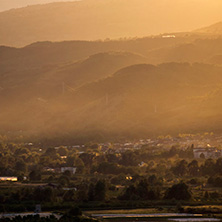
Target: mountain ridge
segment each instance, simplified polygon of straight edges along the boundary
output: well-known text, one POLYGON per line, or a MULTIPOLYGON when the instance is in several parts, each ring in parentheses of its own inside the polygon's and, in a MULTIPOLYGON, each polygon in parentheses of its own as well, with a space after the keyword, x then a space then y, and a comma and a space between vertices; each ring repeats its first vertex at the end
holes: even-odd
MULTIPOLYGON (((210 105, 206 102, 203 110, 203 102, 208 100, 207 94, 212 91, 212 88, 219 88, 222 83, 222 67, 207 64, 171 63, 165 63, 157 66, 146 64, 138 64, 128 66, 117 71, 112 75, 86 84, 73 91, 66 90, 64 94, 60 93, 60 96, 45 101, 37 96, 23 104, 23 107, 14 105, 10 109, 7 105, 7 112, 1 111, 1 120, 2 128, 6 128, 22 130, 25 135, 42 135, 49 136, 61 134, 75 138, 79 135, 86 137, 95 136, 99 134, 107 137, 114 135, 142 136, 160 133, 174 133, 183 132, 189 129, 192 131, 199 130, 202 126, 202 130, 212 129, 218 126, 206 121, 205 117, 215 118, 213 110, 216 104, 217 110, 222 110, 222 106, 216 102, 220 94, 215 94, 216 99, 212 101, 210 105), (9 117, 16 127, 9 125, 8 119, 9 117), (11 110, 17 110, 16 114, 11 110), (25 114, 27 118, 21 118, 25 114)), ((217 115, 217 120, 221 121, 220 115, 217 115)))
POLYGON ((222 21, 219 22, 214 24, 213 24, 209 26, 198 29, 193 32, 203 33, 215 35, 218 34, 218 35, 222 35, 222 21))
POLYGON ((38 41, 53 41, 76 40, 94 40, 110 38, 115 39, 128 37, 157 35, 161 33, 180 32, 192 30, 210 22, 213 23, 221 16, 220 10, 222 7, 222 3, 215 0, 211 1, 212 8, 207 7, 209 3, 208 0, 199 4, 199 0, 197 2, 181 0, 181 3, 175 0, 163 1, 150 0, 149 2, 145 0, 127 0, 129 1, 121 0, 117 1, 113 0, 106 0, 105 5, 103 0, 84 0, 74 2, 52 3, 44 5, 31 6, 24 8, 16 9, 0 13, 0 45, 23 46, 38 41), (199 17, 196 16, 196 7, 199 7, 199 17), (183 12, 189 10, 189 15, 183 12), (159 12, 157 17, 156 11, 159 12), (183 9, 180 5, 183 4, 183 9), (178 16, 180 22, 178 23, 178 16))

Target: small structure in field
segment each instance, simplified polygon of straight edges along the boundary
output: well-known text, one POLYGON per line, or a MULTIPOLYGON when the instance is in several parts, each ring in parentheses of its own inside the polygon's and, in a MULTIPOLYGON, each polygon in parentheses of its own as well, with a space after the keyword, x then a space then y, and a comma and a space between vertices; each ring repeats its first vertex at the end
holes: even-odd
POLYGON ((70 174, 75 174, 76 173, 76 169, 78 168, 74 167, 61 167, 61 173, 64 173, 65 171, 69 171, 72 173, 70 174))

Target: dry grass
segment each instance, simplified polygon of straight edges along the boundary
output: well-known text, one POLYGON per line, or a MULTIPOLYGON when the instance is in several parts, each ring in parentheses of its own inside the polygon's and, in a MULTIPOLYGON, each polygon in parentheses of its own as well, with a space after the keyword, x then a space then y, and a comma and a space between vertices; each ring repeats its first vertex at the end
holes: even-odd
MULTIPOLYGON (((145 214, 160 213, 160 210, 159 210, 156 208, 149 208, 145 209, 137 209, 127 210, 129 209, 125 210, 102 210, 90 211, 86 211, 83 213, 89 215, 94 214, 145 214)), ((168 212, 166 210, 164 211, 164 209, 161 213, 165 212, 165 211, 168 212)))

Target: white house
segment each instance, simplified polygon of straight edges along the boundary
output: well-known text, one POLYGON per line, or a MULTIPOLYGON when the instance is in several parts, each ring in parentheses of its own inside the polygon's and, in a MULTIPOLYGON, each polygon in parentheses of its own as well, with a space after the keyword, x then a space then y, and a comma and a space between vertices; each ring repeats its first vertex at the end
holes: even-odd
POLYGON ((205 148, 197 148, 193 149, 194 158, 207 158, 205 159, 212 158, 218 158, 222 156, 222 154, 221 150, 216 149, 218 148, 212 147, 209 147, 205 148))
POLYGON ((76 169, 76 167, 61 167, 61 173, 64 173, 65 171, 69 171, 73 174, 77 173, 76 172, 77 167, 76 169))

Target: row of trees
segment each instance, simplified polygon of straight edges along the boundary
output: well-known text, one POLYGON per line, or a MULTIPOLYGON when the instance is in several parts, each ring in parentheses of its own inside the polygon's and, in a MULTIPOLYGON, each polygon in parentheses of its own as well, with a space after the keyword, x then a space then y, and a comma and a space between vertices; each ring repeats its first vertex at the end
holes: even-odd
POLYGON ((220 158, 216 160, 216 161, 212 159, 208 159, 202 164, 200 166, 197 160, 193 160, 189 163, 185 160, 183 160, 179 161, 176 165, 171 168, 172 172, 176 175, 182 177, 187 175, 194 176, 205 176, 218 175, 222 175, 222 158, 220 158))

